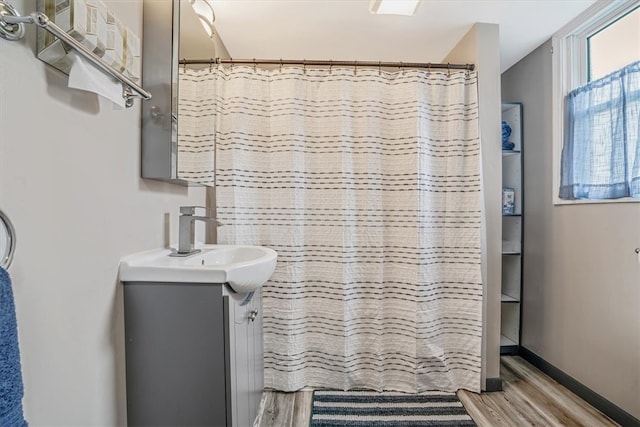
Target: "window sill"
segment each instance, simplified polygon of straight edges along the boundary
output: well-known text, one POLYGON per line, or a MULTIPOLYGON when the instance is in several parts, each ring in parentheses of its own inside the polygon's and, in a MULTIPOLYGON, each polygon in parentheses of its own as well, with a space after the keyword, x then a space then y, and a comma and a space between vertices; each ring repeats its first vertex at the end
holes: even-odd
POLYGON ((629 197, 617 199, 587 199, 567 200, 561 199, 554 195, 553 204, 555 206, 571 205, 588 204, 600 204, 623 203, 640 203, 640 199, 629 197))

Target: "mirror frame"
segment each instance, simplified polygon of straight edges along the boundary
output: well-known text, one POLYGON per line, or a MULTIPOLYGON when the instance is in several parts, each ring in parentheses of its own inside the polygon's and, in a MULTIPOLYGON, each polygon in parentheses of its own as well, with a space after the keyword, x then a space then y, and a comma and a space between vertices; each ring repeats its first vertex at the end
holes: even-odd
POLYGON ((141 174, 142 178, 159 180, 185 186, 198 185, 178 178, 178 101, 179 34, 180 22, 180 0, 163 1, 153 0, 143 0, 143 40, 142 47, 143 65, 142 75, 145 86, 154 96, 150 101, 142 103, 141 134, 141 174))
POLYGON ((186 186, 210 186, 210 182, 202 183, 179 177, 180 152, 179 147, 179 59, 231 58, 215 27, 212 37, 207 34, 188 0, 143 0, 142 77, 146 87, 153 93, 153 98, 149 101, 142 103, 141 128, 141 177, 186 186))

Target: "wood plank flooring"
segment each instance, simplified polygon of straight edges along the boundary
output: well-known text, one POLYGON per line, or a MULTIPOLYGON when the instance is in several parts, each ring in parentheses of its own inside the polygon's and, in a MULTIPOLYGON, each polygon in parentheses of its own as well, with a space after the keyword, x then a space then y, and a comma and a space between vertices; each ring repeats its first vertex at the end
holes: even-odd
POLYGON ((470 415, 479 427, 518 426, 600 426, 605 427, 618 425, 593 407, 518 356, 502 356, 501 361, 501 376, 503 380, 503 392, 498 392, 477 394, 462 390, 458 392, 458 396, 470 415))
POLYGON ((264 391, 262 397, 259 410, 259 414, 254 423, 254 427, 308 427, 310 422, 313 390, 309 389, 296 392, 286 392, 264 391))
MULTIPOLYGON (((547 427, 564 426, 607 427, 619 425, 614 422, 571 392, 518 356, 502 356, 501 361, 501 376, 503 380, 503 391, 477 394, 464 390, 458 391, 458 396, 470 415, 479 427, 520 426, 542 426, 547 427)), ((312 389, 290 393, 267 391, 263 393, 259 414, 254 426, 259 427, 308 427, 311 414, 312 389)))

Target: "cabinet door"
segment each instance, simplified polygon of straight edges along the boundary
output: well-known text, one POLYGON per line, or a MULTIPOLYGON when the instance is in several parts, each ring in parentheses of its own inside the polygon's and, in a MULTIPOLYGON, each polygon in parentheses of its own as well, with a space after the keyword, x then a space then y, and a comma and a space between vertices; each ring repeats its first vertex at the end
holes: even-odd
POLYGON ((225 384, 224 321, 221 285, 150 283, 129 282, 124 285, 127 396, 128 426, 210 426, 223 427, 227 425, 225 384))
POLYGON ((244 427, 252 425, 257 412, 257 406, 254 402, 256 392, 255 369, 256 357, 263 357, 255 352, 253 342, 253 335, 255 318, 253 314, 255 293, 251 299, 246 296, 224 296, 229 306, 229 377, 231 388, 230 392, 231 400, 231 425, 235 427, 244 427))
POLYGON ((264 357, 263 342, 262 291, 258 288, 251 303, 252 307, 251 310, 256 313, 253 321, 250 327, 250 339, 251 353, 253 356, 250 361, 249 369, 252 373, 251 378, 250 391, 250 411, 253 416, 257 416, 262 395, 264 380, 264 357))

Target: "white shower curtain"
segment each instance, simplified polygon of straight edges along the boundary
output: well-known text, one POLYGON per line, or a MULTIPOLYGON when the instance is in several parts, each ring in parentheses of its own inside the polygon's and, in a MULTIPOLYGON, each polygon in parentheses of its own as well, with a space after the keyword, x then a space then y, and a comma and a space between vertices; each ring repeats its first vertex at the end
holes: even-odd
POLYGON ((177 145, 178 167, 176 171, 177 178, 209 186, 214 185, 215 166, 214 145, 214 126, 213 101, 214 81, 210 73, 205 74, 184 68, 179 68, 179 83, 178 122, 174 123, 170 117, 166 117, 165 126, 177 126, 177 145))
POLYGON ((345 389, 359 388, 413 392, 432 390, 480 389, 482 315, 482 290, 480 266, 480 172, 476 73, 465 71, 434 71, 408 70, 390 73, 374 69, 344 69, 322 70, 289 67, 272 71, 238 66, 190 72, 192 78, 214 88, 217 198, 220 243, 253 244, 271 247, 279 253, 276 271, 263 290, 265 386, 289 392, 306 386, 345 389))

